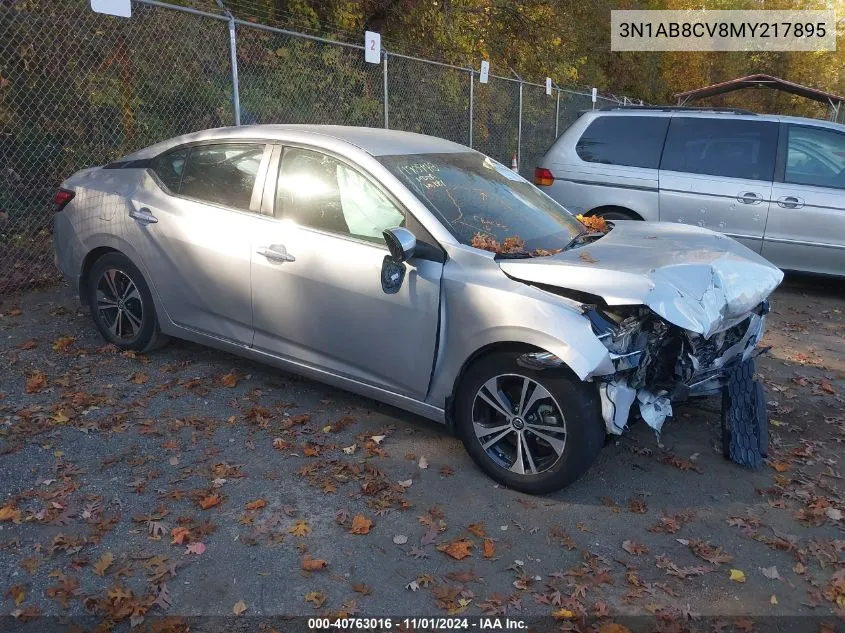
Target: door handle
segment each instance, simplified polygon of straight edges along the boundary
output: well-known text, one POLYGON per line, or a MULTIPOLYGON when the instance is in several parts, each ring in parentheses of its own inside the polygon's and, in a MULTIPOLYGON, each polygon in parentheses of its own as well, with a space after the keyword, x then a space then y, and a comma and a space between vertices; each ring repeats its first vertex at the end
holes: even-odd
POLYGON ((153 224, 158 222, 157 218, 153 215, 149 208, 143 207, 135 211, 134 207, 129 213, 129 216, 134 219, 144 224, 153 224))
POLYGON ((793 209, 800 208, 804 206, 804 200, 800 198, 793 196, 783 196, 778 199, 777 203, 780 207, 793 209))
POLYGON ((273 262, 295 262, 295 257, 289 254, 284 246, 280 245, 272 245, 269 247, 259 247, 256 252, 273 262))
POLYGON ((741 192, 737 197, 738 201, 744 204, 758 204, 762 202, 763 198, 761 195, 754 192, 741 192))

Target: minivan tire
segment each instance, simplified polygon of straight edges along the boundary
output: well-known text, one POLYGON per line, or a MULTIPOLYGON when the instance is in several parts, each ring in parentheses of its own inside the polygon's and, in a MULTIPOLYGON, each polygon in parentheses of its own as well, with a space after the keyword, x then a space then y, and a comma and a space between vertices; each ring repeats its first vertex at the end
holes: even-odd
MULTIPOLYGON (((574 482, 590 467, 604 446, 606 428, 601 416, 600 399, 595 384, 581 381, 565 367, 538 371, 521 366, 517 360, 523 352, 514 350, 491 353, 476 361, 463 376, 456 397, 454 410, 456 429, 468 453, 479 467, 492 479, 505 486, 529 494, 545 494, 559 490, 574 482), (475 417, 482 413, 475 407, 483 407, 497 417, 492 426, 480 428, 504 428, 504 418, 493 410, 478 393, 491 380, 509 381, 512 396, 527 381, 545 389, 551 397, 541 399, 517 415, 527 415, 522 431, 511 430, 502 440, 485 449, 482 443, 496 437, 478 436, 475 417), (550 418, 538 416, 540 408, 545 407, 547 412, 558 406, 565 431, 563 447, 556 460, 552 463, 556 451, 553 445, 534 433, 529 418, 533 417, 538 428, 549 429, 544 423, 550 418), (546 453, 547 469, 541 469, 539 458, 534 464, 536 472, 519 473, 508 469, 501 453, 495 457, 490 454, 500 450, 498 445, 508 443, 518 458, 515 444, 524 445, 523 464, 531 465, 524 453, 532 456, 532 450, 546 453), (520 433, 525 440, 518 439, 520 433)), ((544 432, 545 437, 559 441, 561 435, 544 432)), ((532 399, 537 387, 533 387, 530 396, 521 396, 526 402, 532 399)), ((511 424, 520 418, 514 413, 511 424)), ((503 386, 499 396, 506 397, 503 386)), ((507 398, 516 402, 519 398, 507 398)))

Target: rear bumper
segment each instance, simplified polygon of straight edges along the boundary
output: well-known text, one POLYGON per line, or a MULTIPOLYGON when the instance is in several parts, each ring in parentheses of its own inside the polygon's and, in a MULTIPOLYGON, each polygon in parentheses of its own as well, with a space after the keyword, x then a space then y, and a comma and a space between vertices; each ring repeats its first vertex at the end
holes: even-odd
POLYGON ((65 212, 59 212, 54 216, 53 225, 53 240, 54 262, 56 266, 77 294, 79 293, 82 264, 84 257, 84 249, 65 212))

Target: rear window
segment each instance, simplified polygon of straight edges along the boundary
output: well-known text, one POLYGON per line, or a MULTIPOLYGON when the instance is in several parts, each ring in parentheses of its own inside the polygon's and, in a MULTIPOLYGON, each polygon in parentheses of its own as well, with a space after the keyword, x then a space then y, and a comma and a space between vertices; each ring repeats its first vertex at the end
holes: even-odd
POLYGON ((656 169, 659 165, 661 152, 669 123, 669 117, 627 116, 600 116, 589 125, 576 145, 576 152, 582 160, 595 163, 656 169))
POLYGON ((698 174, 754 180, 771 181, 773 177, 779 124, 769 121, 755 121, 744 119, 681 117, 674 117, 671 122, 660 169, 698 174))

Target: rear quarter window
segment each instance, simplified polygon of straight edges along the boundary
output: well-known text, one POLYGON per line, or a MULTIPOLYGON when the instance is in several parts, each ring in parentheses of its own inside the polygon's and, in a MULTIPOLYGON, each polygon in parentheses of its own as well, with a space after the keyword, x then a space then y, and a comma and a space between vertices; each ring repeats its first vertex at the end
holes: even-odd
POLYGON ((660 163, 661 153, 670 119, 666 117, 632 116, 599 116, 586 129, 576 145, 576 151, 579 157, 586 162, 657 169, 660 163))
POLYGON ((179 194, 181 180, 189 150, 187 149, 180 149, 163 154, 152 160, 150 166, 160 180, 172 194, 179 194))

